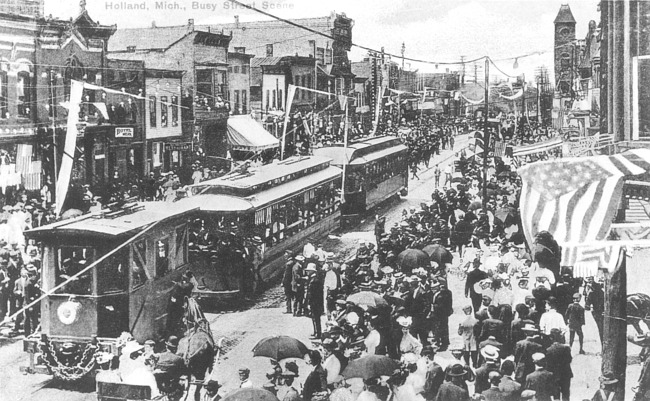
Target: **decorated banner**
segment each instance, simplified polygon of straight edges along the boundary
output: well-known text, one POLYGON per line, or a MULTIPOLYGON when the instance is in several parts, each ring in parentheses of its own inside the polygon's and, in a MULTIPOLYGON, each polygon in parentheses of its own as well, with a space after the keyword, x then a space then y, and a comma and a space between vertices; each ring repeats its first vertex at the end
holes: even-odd
POLYGON ((521 218, 525 236, 529 243, 533 243, 534 235, 541 231, 549 231, 560 245, 592 243, 596 241, 603 241, 607 236, 622 195, 623 177, 642 174, 650 169, 650 149, 638 149, 611 156, 600 156, 562 159, 533 163, 520 168, 518 172, 523 181, 520 203, 521 218))
POLYGON ((84 87, 84 83, 72 79, 71 83, 69 109, 67 120, 67 127, 64 150, 61 164, 56 185, 56 207, 55 212, 58 217, 67 195, 71 177, 77 138, 80 107, 84 87))

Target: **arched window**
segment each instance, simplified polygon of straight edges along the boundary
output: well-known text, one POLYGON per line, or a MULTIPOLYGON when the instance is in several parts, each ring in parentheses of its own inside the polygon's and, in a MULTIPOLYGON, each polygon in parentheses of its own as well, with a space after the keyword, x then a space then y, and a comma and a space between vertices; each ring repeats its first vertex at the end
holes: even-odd
POLYGON ((65 67, 64 79, 65 99, 68 102, 70 95, 71 80, 75 80, 82 81, 84 77, 85 73, 85 69, 77 57, 73 55, 66 60, 65 67))
POLYGON ((561 67, 562 69, 566 69, 570 68, 571 57, 569 53, 562 53, 560 57, 561 67))
POLYGON ((31 78, 29 72, 22 71, 17 74, 16 89, 17 110, 18 116, 23 117, 30 117, 31 105, 31 97, 32 85, 31 78))

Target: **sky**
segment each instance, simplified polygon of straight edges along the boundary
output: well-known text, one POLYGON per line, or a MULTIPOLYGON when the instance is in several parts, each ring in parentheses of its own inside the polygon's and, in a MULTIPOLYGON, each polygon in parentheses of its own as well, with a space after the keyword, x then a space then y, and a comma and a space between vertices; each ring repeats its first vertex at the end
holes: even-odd
MULTIPOLYGON (((242 0, 242 2, 283 18, 303 18, 329 15, 332 11, 344 13, 355 21, 352 33, 354 43, 376 49, 385 48, 386 52, 399 55, 402 43, 405 43, 405 56, 431 61, 435 63, 458 62, 463 55, 468 60, 488 55, 506 75, 526 75, 527 82, 533 80, 536 69, 543 65, 553 70, 553 23, 561 4, 569 4, 576 20, 577 38, 585 38, 589 20, 599 21, 598 0, 335 0, 242 0), (518 69, 513 69, 514 57, 541 51, 543 54, 517 59, 518 69)), ((183 0, 167 1, 145 0, 87 0, 86 8, 93 19, 103 24, 117 24, 118 28, 151 26, 154 20, 157 26, 186 24, 188 19, 193 18, 197 24, 233 22, 236 14, 243 21, 269 19, 254 11, 235 7, 229 0, 183 0), (124 9, 128 6, 142 6, 145 10, 124 9)), ((45 0, 45 13, 64 20, 79 14, 79 2, 72 0, 45 0)), ((428 72, 444 72, 446 68, 458 71, 459 65, 426 64, 406 61, 404 68, 428 72)), ((349 55, 352 61, 361 60, 367 51, 354 47, 349 55)), ((466 74, 474 75, 474 66, 466 65, 466 74)), ((491 66, 490 75, 504 76, 491 66)), ((483 62, 478 70, 479 80, 483 77, 483 62)))

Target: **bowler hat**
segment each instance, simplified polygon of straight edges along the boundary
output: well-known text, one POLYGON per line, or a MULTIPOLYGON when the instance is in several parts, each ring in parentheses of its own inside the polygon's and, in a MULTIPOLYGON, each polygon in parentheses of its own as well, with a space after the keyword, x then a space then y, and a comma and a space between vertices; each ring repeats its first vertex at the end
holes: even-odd
POLYGON ((165 344, 169 347, 172 348, 177 348, 179 343, 179 338, 173 335, 169 337, 165 344))
POLYGON ((452 365, 448 373, 447 374, 454 377, 462 376, 466 374, 466 372, 463 366, 462 365, 457 363, 457 364, 452 365))

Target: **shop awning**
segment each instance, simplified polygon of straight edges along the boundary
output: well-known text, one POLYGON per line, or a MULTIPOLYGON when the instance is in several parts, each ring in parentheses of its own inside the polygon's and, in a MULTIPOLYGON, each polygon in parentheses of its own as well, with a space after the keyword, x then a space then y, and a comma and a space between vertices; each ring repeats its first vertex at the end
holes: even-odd
POLYGON ((272 135, 267 131, 257 122, 248 115, 230 116, 228 119, 228 141, 233 150, 254 151, 261 151, 279 146, 279 140, 272 135))

